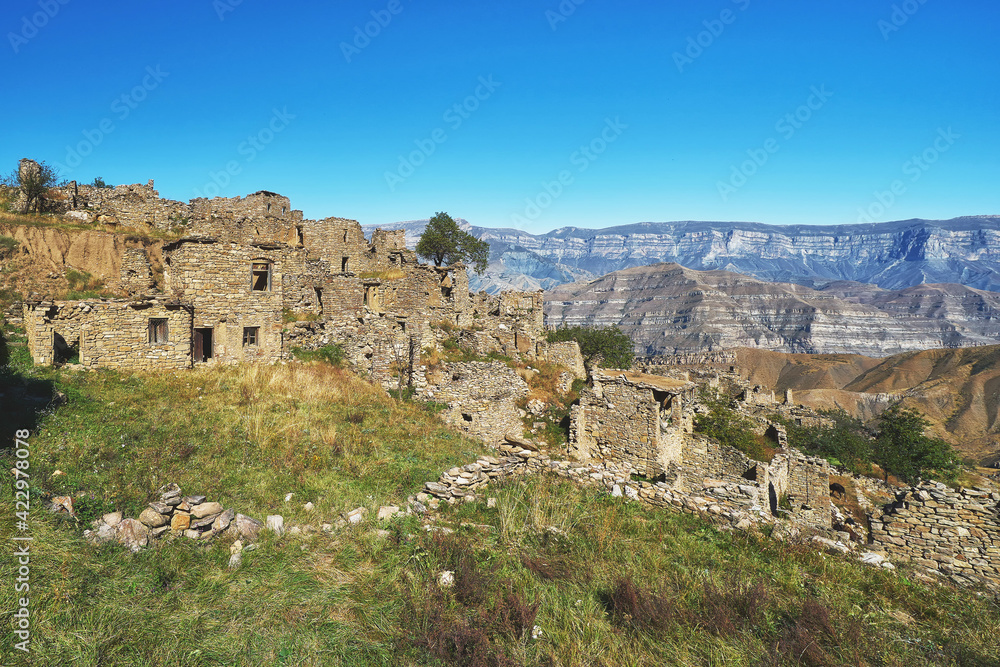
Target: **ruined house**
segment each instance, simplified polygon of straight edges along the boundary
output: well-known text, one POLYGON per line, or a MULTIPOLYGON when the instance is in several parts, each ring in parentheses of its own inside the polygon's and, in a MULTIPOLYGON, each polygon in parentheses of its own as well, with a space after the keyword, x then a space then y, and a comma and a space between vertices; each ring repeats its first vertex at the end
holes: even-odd
POLYGON ((643 477, 664 482, 671 488, 682 491, 696 491, 709 486, 737 486, 743 489, 745 503, 778 515, 781 504, 799 523, 822 528, 831 528, 830 477, 837 472, 826 462, 783 447, 785 441, 783 428, 764 419, 758 419, 760 434, 771 438, 778 452, 769 463, 756 462, 740 452, 694 432, 695 383, 679 379, 641 373, 594 370, 590 387, 583 389, 579 403, 571 409, 569 453, 580 461, 605 461, 624 466, 643 477))

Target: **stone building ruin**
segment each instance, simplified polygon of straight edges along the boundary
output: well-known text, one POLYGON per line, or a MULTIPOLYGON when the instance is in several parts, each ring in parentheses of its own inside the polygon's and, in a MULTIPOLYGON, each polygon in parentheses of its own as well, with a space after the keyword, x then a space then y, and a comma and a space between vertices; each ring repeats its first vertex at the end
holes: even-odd
MULTIPOLYGON (((118 229, 180 233, 180 239, 162 245, 155 259, 145 246, 131 244, 122 254, 120 279, 114 283, 130 300, 86 300, 79 303, 55 302, 36 295, 25 301, 25 319, 34 363, 50 365, 78 355, 84 367, 185 368, 207 363, 274 362, 288 357, 293 348, 313 349, 331 344, 342 345, 348 359, 386 385, 395 384, 402 373, 405 386, 423 385, 421 352, 438 345, 446 329, 477 352, 535 357, 545 351, 541 293, 471 294, 464 266, 437 267, 425 265, 405 246, 405 231, 376 230, 368 240, 357 221, 333 217, 310 221, 283 196, 266 190, 234 198, 196 198, 187 203, 161 199, 151 180, 147 183, 104 188, 73 183, 49 191, 49 207, 81 222, 108 225, 118 229), (173 313, 162 344, 138 335, 163 317, 148 304, 169 303, 185 312, 186 324, 173 313), (169 355, 157 346, 170 346, 169 355)), ((22 161, 22 169, 31 169, 32 161, 22 161)))

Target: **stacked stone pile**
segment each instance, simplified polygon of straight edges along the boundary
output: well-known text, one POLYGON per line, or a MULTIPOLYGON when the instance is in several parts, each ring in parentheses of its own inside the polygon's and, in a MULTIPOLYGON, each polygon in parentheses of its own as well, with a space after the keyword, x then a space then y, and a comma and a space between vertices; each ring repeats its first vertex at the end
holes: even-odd
POLYGON ((955 491, 940 483, 924 482, 896 496, 897 501, 885 507, 883 515, 871 517, 871 531, 873 543, 897 557, 910 561, 934 574, 943 576, 960 585, 979 584, 995 589, 1000 587, 1000 494, 980 487, 965 488, 955 491))
POLYGON ((149 544, 151 540, 165 536, 183 536, 192 539, 208 540, 224 533, 233 534, 243 540, 252 541, 257 538, 263 526, 261 522, 231 509, 225 509, 220 502, 208 502, 205 496, 197 495, 184 496, 177 484, 169 484, 159 489, 160 499, 150 503, 140 514, 138 519, 123 518, 121 511, 107 514, 93 522, 92 529, 84 532, 84 536, 92 545, 115 541, 134 551, 138 551, 149 544))

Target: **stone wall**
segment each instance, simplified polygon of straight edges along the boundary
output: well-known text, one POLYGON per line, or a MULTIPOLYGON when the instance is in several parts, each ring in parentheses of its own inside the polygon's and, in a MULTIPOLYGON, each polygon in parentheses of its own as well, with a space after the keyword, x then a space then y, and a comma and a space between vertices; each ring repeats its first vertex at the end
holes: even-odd
POLYGON ((155 287, 152 269, 145 247, 126 247, 123 253, 120 274, 119 288, 132 296, 140 296, 145 294, 155 287))
POLYGON ((427 400, 448 405, 441 415, 445 421, 490 444, 498 444, 508 434, 519 435, 523 429, 517 402, 525 397, 529 390, 527 383, 511 368, 501 362, 466 362, 462 363, 445 363, 427 373, 425 386, 419 393, 427 400))
POLYGON ((997 590, 1000 586, 1000 494, 976 488, 955 491, 940 483, 927 482, 900 493, 895 503, 886 507, 881 515, 876 514, 870 519, 872 542, 886 551, 891 557, 908 561, 960 584, 982 584, 997 590))
POLYGON ((566 341, 562 342, 546 343, 544 346, 546 360, 550 363, 565 367, 573 376, 574 378, 583 380, 587 379, 587 373, 584 364, 584 360, 580 350, 579 344, 575 341, 566 341))
POLYGON ((666 472, 670 465, 680 463, 684 431, 690 431, 690 423, 684 424, 682 397, 693 389, 693 385, 665 378, 641 374, 596 370, 592 376, 592 385, 582 391, 579 404, 572 408, 569 452, 582 461, 599 459, 628 465, 650 478, 658 477, 666 472))
POLYGON ((48 365, 59 362, 57 354, 63 344, 79 353, 79 364, 85 367, 129 368, 142 370, 190 368, 191 361, 192 307, 162 298, 137 301, 55 302, 26 304, 24 321, 29 341, 29 350, 36 365, 48 365), (166 324, 155 340, 152 331, 155 319, 166 324))
POLYGON ((236 363, 244 361, 275 361, 283 357, 282 326, 284 270, 289 249, 279 246, 259 247, 183 240, 166 248, 165 288, 168 293, 191 303, 194 307, 194 328, 211 331, 210 358, 219 363, 236 363), (252 269, 256 265, 266 267, 267 276, 255 276, 252 269), (266 281, 262 286, 256 280, 266 281))

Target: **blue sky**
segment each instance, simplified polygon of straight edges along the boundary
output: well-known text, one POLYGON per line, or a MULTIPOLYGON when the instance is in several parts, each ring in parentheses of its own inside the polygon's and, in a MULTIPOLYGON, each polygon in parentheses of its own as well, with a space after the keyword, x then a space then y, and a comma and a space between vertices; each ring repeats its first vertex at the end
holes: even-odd
POLYGON ((519 227, 536 233, 565 226, 599 227, 643 221, 718 220, 827 224, 1000 213, 997 179, 1000 153, 1000 63, 994 44, 1000 9, 994 1, 845 0, 835 3, 747 0, 700 2, 609 0, 476 1, 386 0, 264 3, 258 0, 87 3, 82 0, 6 0, 1 15, 5 102, 0 108, 0 166, 8 172, 22 156, 60 165, 62 176, 88 183, 97 175, 114 184, 155 180, 162 197, 185 200, 200 195, 236 196, 267 188, 287 195, 310 219, 334 215, 374 224, 428 217, 440 209, 483 226, 519 227))

